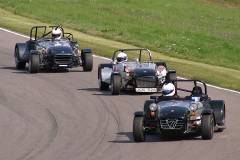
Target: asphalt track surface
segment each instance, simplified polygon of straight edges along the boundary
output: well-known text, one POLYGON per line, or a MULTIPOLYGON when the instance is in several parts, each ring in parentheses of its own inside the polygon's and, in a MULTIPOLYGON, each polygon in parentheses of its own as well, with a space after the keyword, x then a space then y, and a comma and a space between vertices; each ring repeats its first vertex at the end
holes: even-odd
POLYGON ((132 136, 133 113, 138 110, 142 110, 144 101, 149 98, 150 95, 129 93, 122 93, 118 96, 112 96, 109 91, 100 91, 98 87, 97 74, 97 67, 99 63, 110 62, 101 58, 94 57, 94 66, 92 72, 83 72, 81 67, 71 69, 53 70, 42 70, 37 74, 29 74, 27 67, 23 70, 16 70, 13 56, 15 43, 20 42, 26 42, 26 38, 0 30, 0 141, 0 159, 3 160, 110 160, 130 160, 143 159, 154 160, 158 159, 165 160, 184 160, 188 159, 211 160, 238 160, 240 156, 240 94, 210 87, 208 87, 208 92, 212 99, 224 99, 226 104, 226 124, 227 128, 221 133, 215 132, 212 140, 202 140, 200 135, 188 135, 181 137, 165 139, 159 135, 149 135, 143 143, 135 143, 132 136))

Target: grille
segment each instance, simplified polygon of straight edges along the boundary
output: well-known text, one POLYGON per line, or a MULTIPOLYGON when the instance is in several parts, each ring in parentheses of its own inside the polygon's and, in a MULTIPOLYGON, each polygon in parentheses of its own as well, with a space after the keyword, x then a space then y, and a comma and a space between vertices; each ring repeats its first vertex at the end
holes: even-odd
POLYGON ((182 118, 164 118, 166 119, 161 119, 160 121, 162 130, 163 129, 181 129, 183 126, 183 122, 184 122, 182 118))
POLYGON ((55 55, 55 63, 60 64, 68 64, 72 62, 72 55, 55 55))
POLYGON ((156 87, 156 77, 138 77, 136 80, 137 87, 156 87))

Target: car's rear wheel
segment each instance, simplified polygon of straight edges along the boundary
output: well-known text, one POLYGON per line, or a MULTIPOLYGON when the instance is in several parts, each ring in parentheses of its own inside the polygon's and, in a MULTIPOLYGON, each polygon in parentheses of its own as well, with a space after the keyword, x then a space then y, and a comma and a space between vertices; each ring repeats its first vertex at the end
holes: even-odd
POLYGON ((212 114, 210 115, 202 115, 201 122, 201 131, 202 139, 205 140, 209 140, 213 138, 214 128, 214 119, 212 114))
POLYGON ((88 72, 92 71, 93 65, 93 58, 92 53, 85 53, 83 57, 82 63, 83 67, 83 70, 87 72, 88 72))
POLYGON ((144 142, 146 138, 146 134, 144 130, 144 117, 141 117, 135 116, 133 122, 133 137, 135 142, 144 142))
POLYGON ((109 88, 109 84, 103 82, 102 79, 101 68, 98 68, 98 77, 99 89, 102 90, 108 90, 109 88))
POLYGON ((112 75, 111 80, 111 91, 112 95, 119 95, 120 93, 121 82, 121 78, 120 75, 112 75))
POLYGON ((29 59, 29 64, 28 65, 30 74, 31 73, 38 73, 39 71, 39 55, 37 54, 31 54, 30 52, 29 59))
POLYGON ((16 44, 15 51, 15 64, 17 69, 25 69, 26 65, 26 62, 25 61, 21 61, 19 55, 19 49, 17 45, 16 44))

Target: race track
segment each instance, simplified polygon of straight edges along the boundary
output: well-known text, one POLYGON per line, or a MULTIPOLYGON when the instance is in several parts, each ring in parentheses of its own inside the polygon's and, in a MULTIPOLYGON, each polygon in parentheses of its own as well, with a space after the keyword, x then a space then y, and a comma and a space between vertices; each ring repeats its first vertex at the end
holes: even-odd
POLYGON ((27 38, 4 31, 0 29, 0 120, 0 159, 3 160, 130 160, 143 159, 154 160, 158 159, 165 160, 184 160, 188 159, 203 160, 238 160, 240 156, 240 94, 210 87, 208 87, 208 92, 212 99, 224 99, 226 104, 226 123, 227 129, 221 133, 215 132, 214 136, 212 140, 202 140, 200 136, 196 135, 188 135, 181 138, 165 139, 158 135, 153 135, 147 136, 146 142, 140 143, 134 143, 132 135, 132 131, 133 113, 138 110, 142 110, 144 101, 149 98, 150 95, 126 93, 122 93, 118 96, 112 96, 109 91, 100 91, 98 87, 97 74, 97 67, 99 63, 110 62, 101 58, 94 57, 94 68, 92 72, 83 72, 82 67, 70 69, 64 69, 56 71, 48 70, 42 70, 37 74, 29 74, 27 66, 25 70, 16 70, 14 60, 14 47, 16 42, 25 42, 27 38))

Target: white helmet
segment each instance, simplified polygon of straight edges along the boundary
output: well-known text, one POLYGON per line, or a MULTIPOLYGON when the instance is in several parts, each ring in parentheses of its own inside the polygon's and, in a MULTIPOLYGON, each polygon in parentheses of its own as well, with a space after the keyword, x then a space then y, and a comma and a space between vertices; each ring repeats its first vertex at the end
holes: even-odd
POLYGON ((171 83, 165 83, 162 88, 162 89, 163 96, 174 96, 175 94, 175 86, 171 83))
POLYGON ((56 39, 60 39, 61 37, 62 32, 61 31, 59 28, 56 28, 52 30, 52 38, 56 39))
POLYGON ((128 56, 123 52, 119 52, 121 53, 118 53, 117 58, 116 58, 118 62, 127 61, 128 60, 128 56))

